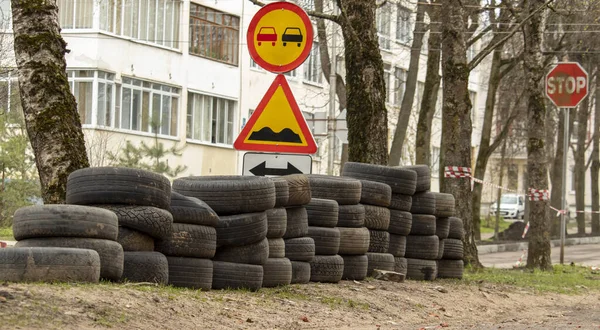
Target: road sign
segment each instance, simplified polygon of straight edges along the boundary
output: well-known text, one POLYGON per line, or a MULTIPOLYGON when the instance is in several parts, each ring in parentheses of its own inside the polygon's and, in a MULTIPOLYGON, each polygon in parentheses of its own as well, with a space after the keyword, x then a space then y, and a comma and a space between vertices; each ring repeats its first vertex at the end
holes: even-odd
POLYGON ((275 2, 263 6, 254 16, 249 25, 247 36, 247 42, 250 54, 256 63, 268 71, 279 73, 291 71, 301 65, 310 53, 313 42, 313 32, 311 20, 302 8, 290 2, 275 2))
POLYGON ((588 75, 585 69, 577 62, 563 62, 558 64, 546 74, 545 87, 547 97, 558 107, 563 108, 574 108, 588 95, 588 75))
POLYGON ((284 75, 278 74, 276 78, 235 141, 234 148, 238 150, 297 153, 304 154, 314 154, 317 150, 316 143, 298 106, 284 75))
POLYGON ((250 153, 252 152, 244 154, 243 165, 243 169, 242 174, 246 176, 279 176, 293 174, 310 174, 312 171, 312 160, 311 156, 307 155, 279 154, 267 153, 250 153))

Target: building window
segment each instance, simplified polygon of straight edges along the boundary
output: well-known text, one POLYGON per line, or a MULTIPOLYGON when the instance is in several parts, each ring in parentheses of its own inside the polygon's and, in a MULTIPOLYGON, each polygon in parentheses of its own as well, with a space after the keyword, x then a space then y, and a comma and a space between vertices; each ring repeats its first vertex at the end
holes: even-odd
MULTIPOLYGON (((100 0, 98 9, 100 13, 99 29, 119 35, 160 45, 171 48, 179 48, 179 33, 181 0, 100 0)), ((60 0, 61 2, 68 3, 75 1, 82 1, 92 5, 94 1, 86 0, 60 0)), ((60 9, 64 8, 59 6, 60 9)))
POLYGON ((57 2, 59 9, 59 22, 62 29, 88 29, 93 27, 93 12, 94 2, 87 0, 58 0, 57 2))
POLYGON ((114 74, 101 71, 98 71, 97 88, 98 93, 97 102, 96 125, 100 126, 111 127, 113 123, 114 97, 115 84, 114 83, 114 74))
POLYGON ((297 75, 297 70, 295 69, 284 73, 283 73, 284 75, 290 78, 295 78, 297 75))
POLYGON ((23 111, 20 99, 18 80, 16 73, 9 72, 0 72, 0 115, 3 115, 7 113, 12 113, 18 115, 19 117, 22 116, 23 111))
POLYGON ((402 99, 404 95, 406 79, 407 72, 403 69, 398 67, 395 67, 394 76, 394 99, 393 104, 399 106, 401 105, 402 99))
POLYGON ((472 125, 474 127, 476 126, 476 122, 477 104, 476 105, 477 97, 477 93, 473 91, 469 91, 469 96, 472 106, 470 114, 472 125))
POLYGON ((314 83, 321 84, 322 82, 322 71, 321 66, 320 51, 318 42, 313 42, 312 48, 309 56, 305 63, 304 68, 304 80, 314 83))
POLYGON ((77 103, 77 108, 82 125, 92 125, 92 118, 94 97, 93 93, 94 75, 94 70, 74 70, 72 71, 68 71, 68 77, 71 91, 74 96, 77 103))
POLYGON ((0 0, 0 30, 12 30, 12 20, 11 1, 9 0, 0 0))
POLYGON ((213 59, 238 66, 238 51, 240 22, 238 17, 234 16, 209 8, 192 3, 190 9, 190 36, 189 53, 213 59))
POLYGON ((190 92, 188 95, 187 120, 187 138, 190 139, 208 143, 229 145, 233 145, 233 123, 237 105, 235 101, 227 99, 190 92))
POLYGON ((377 30, 379 38, 379 48, 386 50, 391 50, 391 6, 387 3, 376 10, 376 18, 377 30))
POLYGON ((129 130, 172 136, 177 136, 177 125, 179 92, 179 88, 144 81, 130 78, 123 78, 123 82, 121 88, 121 102, 119 111, 116 115, 119 119, 119 128, 129 130))
POLYGON ((398 5, 397 9, 397 13, 396 38, 399 42, 403 43, 407 43, 410 41, 411 25, 410 19, 411 17, 411 11, 405 7, 398 5))
POLYGON ((391 104, 394 102, 391 98, 392 92, 391 94, 392 86, 394 86, 392 78, 391 65, 385 62, 383 66, 384 70, 384 77, 386 93, 386 103, 391 104))

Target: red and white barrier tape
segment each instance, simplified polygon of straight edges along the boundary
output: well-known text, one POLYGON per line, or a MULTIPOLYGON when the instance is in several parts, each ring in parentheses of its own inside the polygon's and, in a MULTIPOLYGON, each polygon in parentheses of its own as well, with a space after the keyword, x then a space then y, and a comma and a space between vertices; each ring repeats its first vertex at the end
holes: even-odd
POLYGON ((530 225, 529 221, 528 221, 524 229, 524 231, 522 235, 523 240, 524 239, 529 229, 530 225))
POLYGON ((7 247, 7 243, 5 242, 0 241, 0 248, 6 248, 7 247))
POLYGON ((527 253, 527 251, 528 250, 524 249, 522 254, 520 258, 517 261, 513 267, 513 268, 517 268, 525 264, 523 261, 527 253))
POLYGON ((549 190, 545 189, 540 189, 528 188, 528 196, 530 201, 545 201, 550 199, 550 194, 549 190))
POLYGON ((466 167, 454 166, 447 166, 445 167, 444 176, 447 177, 452 178, 456 178, 471 177, 471 168, 466 167))

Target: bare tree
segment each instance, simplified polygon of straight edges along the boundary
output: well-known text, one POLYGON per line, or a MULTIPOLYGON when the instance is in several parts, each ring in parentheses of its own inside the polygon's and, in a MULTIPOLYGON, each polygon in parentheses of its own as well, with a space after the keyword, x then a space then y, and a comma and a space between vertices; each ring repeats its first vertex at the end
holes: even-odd
MULTIPOLYGON (((592 217, 591 225, 593 234, 600 234, 600 196, 599 185, 600 163, 600 83, 596 80, 595 88, 594 103, 595 104, 594 109, 595 110, 594 117, 593 146, 591 158, 592 161, 591 166, 591 187, 592 209, 593 212, 592 217)), ((598 72, 599 68, 596 64, 596 72, 598 72)))
POLYGON ((61 38, 58 20, 58 8, 55 0, 11 0, 13 18, 14 44, 22 102, 27 130, 33 149, 40 178, 44 203, 64 203, 66 192, 66 181, 69 174, 78 169, 89 166, 80 119, 77 111, 75 97, 71 94, 66 72, 65 55, 67 51, 65 41, 61 38))

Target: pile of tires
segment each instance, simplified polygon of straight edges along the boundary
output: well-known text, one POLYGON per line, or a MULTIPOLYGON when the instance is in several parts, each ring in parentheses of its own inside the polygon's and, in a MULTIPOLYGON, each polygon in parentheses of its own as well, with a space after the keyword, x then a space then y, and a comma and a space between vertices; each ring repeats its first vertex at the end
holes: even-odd
MULTIPOLYGON (((410 212, 412 201, 412 196, 415 192, 417 181, 417 174, 412 170, 395 167, 350 162, 345 164, 342 173, 343 176, 356 178, 362 180, 381 183, 389 186, 391 191, 390 200, 388 207, 390 216, 389 224, 387 229, 389 240, 387 252, 390 255, 381 255, 377 261, 379 269, 387 269, 406 274, 407 266, 407 260, 405 259, 406 241, 406 236, 410 233, 412 225, 412 216, 410 212)), ((373 264, 373 259, 377 258, 375 254, 369 253, 370 257, 370 263, 373 264)), ((373 268, 370 264, 369 269, 373 268)))
MULTIPOLYGON (((173 183, 173 188, 177 193, 189 197, 193 197, 203 201, 218 215, 218 221, 216 225, 216 251, 214 249, 212 283, 212 289, 239 288, 257 290, 262 287, 263 277, 263 266, 266 262, 269 254, 269 248, 267 238, 267 211, 275 206, 276 196, 275 185, 270 179, 261 177, 225 176, 214 176, 196 177, 192 176, 176 179, 173 183)), ((205 257, 209 258, 213 246, 209 246, 204 239, 205 245, 193 247, 199 251, 203 251, 205 257)), ((188 231, 182 230, 177 237, 190 235, 188 231)), ((179 241, 174 239, 174 245, 179 241)))
MULTIPOLYGON (((461 279, 463 275, 464 267, 463 259, 464 255, 463 238, 464 240, 464 229, 462 220, 455 217, 449 217, 447 218, 443 218, 442 222, 447 223, 447 231, 446 238, 440 240, 441 247, 441 260, 438 260, 438 278, 452 278, 461 279)), ((443 232, 441 235, 440 238, 444 236, 443 232)))
MULTIPOLYGON (((118 248, 111 245, 109 250, 104 246, 97 249, 103 265, 105 259, 119 260, 119 250, 124 251, 122 265, 123 271, 120 280, 135 282, 150 282, 162 284, 168 284, 169 278, 168 261, 164 254, 155 251, 155 240, 160 241, 166 239, 172 235, 173 227, 173 219, 169 210, 171 202, 171 183, 165 176, 148 171, 130 168, 108 167, 97 167, 80 169, 70 174, 67 181, 66 202, 70 204, 93 206, 111 211, 118 217, 118 248)), ((63 243, 56 242, 50 246, 58 246, 63 243)))
POLYGON ((311 277, 311 266, 310 262, 314 261, 316 248, 314 240, 308 236, 309 231, 308 216, 307 210, 305 206, 311 202, 311 191, 309 181, 307 176, 303 174, 295 174, 281 177, 278 180, 284 180, 288 185, 289 195, 285 207, 287 222, 283 237, 284 241, 285 256, 291 263, 292 268, 290 284, 305 284, 309 282, 311 277))

